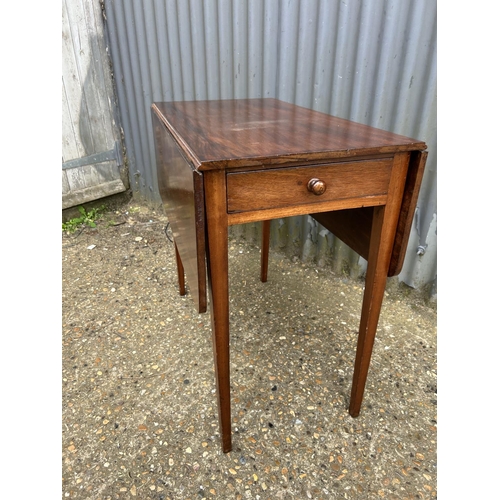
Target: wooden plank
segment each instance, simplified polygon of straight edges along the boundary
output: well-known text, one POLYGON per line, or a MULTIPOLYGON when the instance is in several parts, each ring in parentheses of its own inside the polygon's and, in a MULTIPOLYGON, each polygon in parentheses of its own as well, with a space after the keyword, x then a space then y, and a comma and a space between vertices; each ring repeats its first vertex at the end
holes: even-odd
POLYGON ((104 46, 104 35, 101 8, 98 0, 87 0, 82 2, 85 33, 85 44, 84 48, 89 54, 88 64, 82 90, 86 97, 89 115, 90 129, 94 145, 95 153, 113 149, 115 141, 115 137, 119 137, 113 125, 113 114, 109 104, 113 101, 108 97, 113 95, 109 70, 107 53, 104 46))
POLYGON ((122 181, 117 179, 106 183, 102 183, 98 185, 88 187, 84 189, 76 191, 73 190, 62 195, 62 209, 70 208, 79 205, 92 201, 100 199, 123 192, 124 190, 122 181))
MULTIPOLYGON (((309 204, 295 206, 245 212, 228 213, 228 221, 229 225, 233 225, 287 217, 301 215, 308 215, 311 211, 311 205, 309 204)), ((387 199, 387 195, 380 195, 358 198, 351 198, 340 200, 334 200, 315 204, 314 210, 318 212, 327 212, 337 210, 342 210, 354 207, 358 208, 370 206, 379 206, 385 204, 387 199)))
POLYGON ((71 123, 71 127, 66 125, 62 130, 63 136, 63 161, 85 156, 85 149, 80 138, 80 108, 82 104, 81 99, 81 90, 82 84, 74 48, 74 41, 79 39, 77 20, 70 20, 67 4, 66 0, 62 4, 62 72, 63 86, 66 98, 66 107, 63 107, 63 113, 66 113, 66 121, 71 123), (71 139, 64 139, 67 134, 72 135, 71 139))
POLYGON ((94 0, 86 0, 82 2, 72 2, 66 1, 66 5, 72 38, 73 55, 78 76, 79 88, 74 88, 74 99, 80 101, 78 116, 79 127, 78 131, 81 142, 85 152, 82 156, 86 156, 96 153, 112 149, 115 141, 113 131, 110 126, 109 109, 105 102, 107 95, 104 82, 97 77, 96 69, 104 55, 97 52, 97 38, 104 35, 99 29, 94 16, 92 4, 94 0), (109 119, 104 119, 107 114, 109 119))
POLYGON ((169 221, 171 226, 174 238, 186 275, 186 280, 191 289, 191 293, 199 313, 206 312, 207 301, 205 259, 205 214, 202 175, 192 168, 183 156, 180 150, 167 129, 153 110, 152 115, 155 139, 158 184, 161 198, 169 221))
POLYGON ((63 179, 66 178, 67 184, 67 188, 63 186, 62 209, 68 208, 116 194, 125 191, 126 187, 122 181, 117 163, 113 160, 96 165, 88 165, 76 168, 63 170, 63 179))
POLYGON ((79 158, 83 151, 81 144, 77 140, 72 120, 70 102, 65 87, 64 76, 62 82, 62 162, 72 159, 79 158))
POLYGON ((212 101, 200 101, 155 103, 167 122, 170 129, 175 130, 183 145, 189 144, 189 154, 200 164, 199 171, 247 166, 280 164, 294 161, 298 162, 334 159, 366 155, 425 149, 425 143, 420 141, 290 104, 282 101, 267 98, 212 101))
POLYGON ((63 197, 68 193, 70 192, 70 188, 67 176, 67 171, 66 173, 63 169, 62 171, 62 189, 63 197))
POLYGON ((418 196, 424 172, 428 151, 416 151, 411 154, 401 208, 395 240, 391 263, 389 270, 389 276, 393 276, 400 273, 403 265, 414 215, 418 199, 418 196))

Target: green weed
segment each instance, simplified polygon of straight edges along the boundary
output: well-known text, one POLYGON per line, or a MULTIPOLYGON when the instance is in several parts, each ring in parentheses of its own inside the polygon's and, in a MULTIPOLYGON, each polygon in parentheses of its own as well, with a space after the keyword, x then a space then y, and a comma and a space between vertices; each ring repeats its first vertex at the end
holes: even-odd
POLYGON ((62 230, 68 233, 74 233, 78 229, 86 226, 94 228, 96 227, 96 221, 101 217, 106 209, 107 208, 103 205, 104 206, 92 208, 87 211, 82 205, 78 209, 81 215, 80 217, 73 218, 62 224, 62 230))

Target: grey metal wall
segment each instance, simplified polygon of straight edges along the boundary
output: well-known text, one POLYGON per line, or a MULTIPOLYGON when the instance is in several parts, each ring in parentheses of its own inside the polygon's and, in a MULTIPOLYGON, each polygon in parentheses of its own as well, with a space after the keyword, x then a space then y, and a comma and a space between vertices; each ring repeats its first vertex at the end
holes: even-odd
MULTIPOLYGON (((104 0, 107 27, 129 162, 131 187, 136 195, 153 202, 160 202, 157 188, 150 106, 153 101, 272 97, 426 141, 430 151, 406 259, 400 279, 414 288, 436 281, 436 0, 104 0)), ((305 260, 311 259, 355 275, 363 273, 366 263, 309 217, 296 217, 272 222, 272 244, 305 260)), ((235 230, 234 235, 254 239, 260 229, 254 223, 235 230)))

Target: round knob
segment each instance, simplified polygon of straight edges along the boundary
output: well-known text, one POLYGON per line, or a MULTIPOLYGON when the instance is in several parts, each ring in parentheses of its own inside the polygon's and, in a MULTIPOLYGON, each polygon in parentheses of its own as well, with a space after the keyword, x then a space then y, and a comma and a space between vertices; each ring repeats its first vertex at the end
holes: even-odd
POLYGON ((312 193, 319 196, 323 194, 326 190, 326 183, 317 178, 314 178, 310 179, 307 185, 307 189, 312 193))

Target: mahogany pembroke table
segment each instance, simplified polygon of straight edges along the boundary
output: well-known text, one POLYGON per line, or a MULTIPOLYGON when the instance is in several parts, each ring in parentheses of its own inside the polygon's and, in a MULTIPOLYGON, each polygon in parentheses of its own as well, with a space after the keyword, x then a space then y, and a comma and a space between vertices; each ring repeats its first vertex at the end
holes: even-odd
POLYGON ((427 155, 424 142, 328 115, 274 99, 251 99, 175 102, 159 102, 152 105, 159 190, 173 232, 180 292, 185 295, 185 276, 199 313, 205 312, 209 288, 215 370, 222 449, 225 453, 231 450, 228 254, 228 226, 262 220, 261 281, 267 280, 270 221, 277 218, 309 214, 368 261, 349 409, 352 418, 359 414, 387 278, 398 274, 402 266, 427 155))

